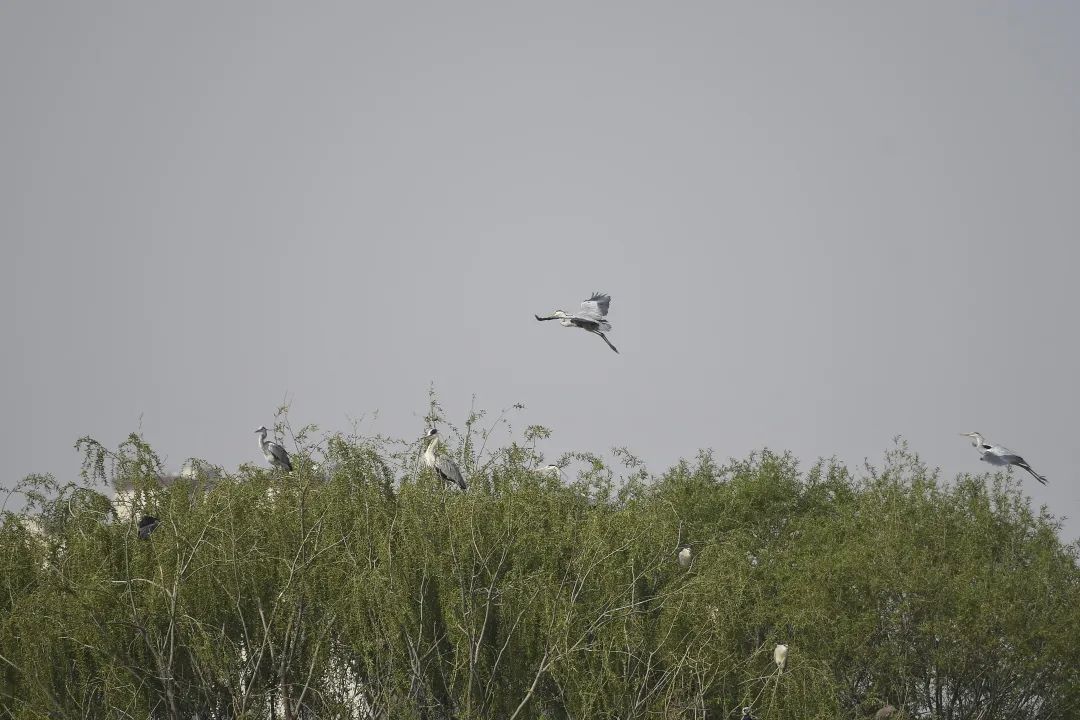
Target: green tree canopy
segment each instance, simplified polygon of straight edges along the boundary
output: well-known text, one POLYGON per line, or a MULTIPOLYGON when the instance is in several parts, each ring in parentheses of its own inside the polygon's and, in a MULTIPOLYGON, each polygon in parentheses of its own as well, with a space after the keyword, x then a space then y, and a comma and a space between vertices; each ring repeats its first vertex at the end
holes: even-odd
POLYGON ((1054 517, 1034 510, 1011 475, 962 476, 947 483, 902 445, 887 453, 883 468, 849 469, 825 460, 804 471, 790 455, 767 451, 722 466, 708 452, 652 477, 624 450, 619 468, 585 452, 563 457, 574 478, 536 471, 547 429, 532 427, 506 447, 492 448, 469 427, 451 445, 470 485, 464 494, 447 487, 415 462, 417 446, 378 438, 332 436, 312 450, 307 429, 296 435, 293 474, 247 465, 203 483, 195 474, 160 483, 161 461, 137 434, 113 451, 86 437, 79 443, 87 458, 83 480, 63 486, 40 475, 19 483, 28 509, 3 513, 0 542, 0 718, 72 718, 738 718, 748 704, 759 719, 868 718, 888 702, 912 719, 1073 718, 1080 709, 1080 577, 1076 547, 1062 544, 1054 517), (163 520, 148 542, 138 540, 134 525, 144 511, 163 520), (782 674, 771 661, 777 642, 791 648, 782 674), (111 497, 94 489, 101 479, 126 493, 111 497), (693 548, 689 567, 676 560, 682 543, 693 548))

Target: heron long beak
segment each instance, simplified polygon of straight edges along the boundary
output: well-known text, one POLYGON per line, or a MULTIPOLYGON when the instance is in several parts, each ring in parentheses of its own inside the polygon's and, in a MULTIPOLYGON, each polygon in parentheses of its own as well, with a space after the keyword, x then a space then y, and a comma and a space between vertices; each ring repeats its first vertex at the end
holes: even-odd
POLYGON ((539 321, 543 321, 555 319, 557 318, 554 315, 545 317, 542 317, 538 315, 534 315, 535 319, 539 321))

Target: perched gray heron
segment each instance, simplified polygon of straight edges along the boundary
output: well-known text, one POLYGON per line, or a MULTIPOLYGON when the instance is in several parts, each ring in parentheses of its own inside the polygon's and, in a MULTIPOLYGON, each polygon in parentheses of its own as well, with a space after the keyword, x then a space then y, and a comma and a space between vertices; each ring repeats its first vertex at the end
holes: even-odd
POLYGON ((743 714, 741 720, 755 720, 751 713, 752 708, 748 706, 742 708, 742 712, 743 714))
POLYGON ((785 666, 788 653, 788 646, 784 644, 778 644, 775 648, 773 658, 778 669, 778 673, 782 674, 785 666))
POLYGON ((536 469, 535 472, 542 474, 549 475, 556 478, 562 478, 562 470, 558 465, 550 464, 536 469))
POLYGON ((683 545, 678 553, 678 558, 679 564, 683 567, 689 567, 692 560, 692 553, 690 545, 683 545))
POLYGON ((1040 483, 1046 485, 1047 478, 1035 472, 1022 457, 1009 449, 999 445, 993 445, 986 443, 980 433, 976 432, 961 433, 962 436, 972 438, 972 445, 977 448, 983 461, 996 466, 1007 466, 1011 465, 1019 467, 1027 471, 1040 483))
POLYGON ((143 516, 138 523, 138 537, 142 540, 148 540, 150 535, 156 528, 159 524, 159 519, 153 516, 143 516))
POLYGON ((424 437, 430 440, 422 456, 424 464, 435 471, 444 481, 456 484, 462 490, 466 490, 467 486, 460 470, 454 462, 445 456, 436 454, 436 446, 441 440, 437 429, 431 428, 424 437))
POLYGON ((253 432, 260 434, 259 445, 266 459, 271 466, 281 468, 287 471, 292 471, 293 467, 288 454, 284 447, 274 442, 267 440, 267 436, 268 430, 265 426, 261 426, 253 432))
POLYGON ((597 335, 602 338, 609 347, 618 354, 618 351, 607 338, 604 332, 612 329, 606 318, 611 300, 610 296, 595 291, 588 300, 582 302, 579 311, 572 315, 560 310, 555 310, 551 315, 544 317, 534 315, 538 321, 558 319, 563 327, 577 327, 597 335))

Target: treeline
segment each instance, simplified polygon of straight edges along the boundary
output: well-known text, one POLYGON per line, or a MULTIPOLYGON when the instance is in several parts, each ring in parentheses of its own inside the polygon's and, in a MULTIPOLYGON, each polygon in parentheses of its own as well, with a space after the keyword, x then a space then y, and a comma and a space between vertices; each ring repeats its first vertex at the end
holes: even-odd
MULTIPOLYGON (((792 457, 767 451, 721 466, 707 453, 651 477, 624 451, 619 470, 590 455, 565 456, 566 477, 536 471, 544 429, 533 427, 518 441, 492 451, 469 433, 458 435, 458 461, 470 482, 467 493, 448 488, 415 464, 415 448, 378 439, 332 437, 317 450, 296 450, 293 474, 246 465, 233 472, 161 481, 161 461, 135 434, 114 451, 83 438, 84 478, 63 487, 47 476, 20 482, 28 509, 4 513, 0 537, 0 718, 33 718, 493 718, 739 718, 745 705, 760 719, 865 718, 890 703, 910 719, 1080 718, 1080 577, 1075 546, 1062 545, 1054 518, 1031 509, 1016 481, 1002 474, 943 481, 902 445, 887 454, 884 468, 851 471, 828 461, 802 471, 792 457), (148 541, 139 541, 134 525, 144 512, 162 520, 148 541), (771 662, 777 642, 791 647, 783 674, 771 662), (677 562, 677 548, 686 542, 693 550, 688 568, 677 562), (130 491, 117 498, 101 482, 130 491)), ((311 448, 303 432, 292 447, 311 448)))

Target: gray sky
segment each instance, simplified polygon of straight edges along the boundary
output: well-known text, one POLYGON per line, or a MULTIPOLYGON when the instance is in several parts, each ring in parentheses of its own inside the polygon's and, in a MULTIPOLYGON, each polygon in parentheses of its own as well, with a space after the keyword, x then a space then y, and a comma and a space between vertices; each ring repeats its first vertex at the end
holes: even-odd
MULTIPOLYGON (((381 3, 44 3, 25 0, 0 7, 0 234, 5 252, 2 377, 5 485, 34 470, 70 476, 79 466, 72 442, 87 433, 113 446, 138 425, 174 468, 190 454, 229 466, 260 459, 253 432, 289 393, 294 422, 348 430, 351 418, 380 411, 369 431, 419 436, 431 381, 456 420, 463 420, 473 393, 491 411, 521 401, 529 408, 517 421, 551 426, 550 452, 628 445, 656 471, 707 446, 724 459, 766 446, 800 455, 878 460, 897 433, 946 474, 986 469, 961 431, 976 430, 1021 452, 1052 484, 1025 483, 1033 499, 1059 515, 1080 516, 1072 440, 1077 427, 1080 290, 1073 277, 1080 254, 1080 6, 1074 3, 835 3, 827 10, 804 3, 381 3), (595 288, 612 293, 613 354, 597 337, 533 320, 531 314, 573 308, 595 288)), ((1068 521, 1065 538, 1080 536, 1080 520, 1068 521)))

